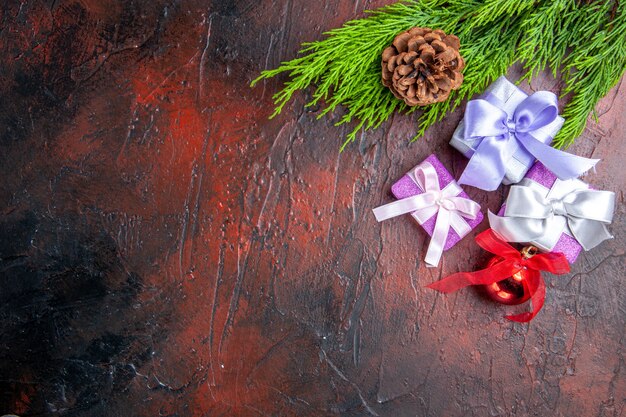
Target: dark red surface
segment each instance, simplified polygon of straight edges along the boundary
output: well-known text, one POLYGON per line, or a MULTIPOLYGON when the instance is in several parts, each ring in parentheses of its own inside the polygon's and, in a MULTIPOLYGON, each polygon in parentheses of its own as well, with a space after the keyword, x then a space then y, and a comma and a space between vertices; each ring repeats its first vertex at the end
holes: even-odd
MULTIPOLYGON (((271 96, 286 78, 269 81, 251 90, 247 85, 259 72, 295 55, 299 45, 385 1, 203 1, 7 0, 0 5, 0 202, 0 335, 0 412, 29 416, 326 416, 625 416, 626 381, 624 350, 626 322, 624 180, 626 94, 620 85, 598 107, 598 117, 572 151, 604 160, 587 180, 596 187, 618 192, 618 209, 612 229, 617 238, 580 257, 569 276, 547 277, 547 305, 530 324, 513 324, 502 316, 528 308, 503 306, 487 301, 471 288, 444 296, 424 286, 450 273, 484 264, 489 257, 468 237, 445 255, 440 268, 426 268, 421 261, 429 238, 410 218, 377 224, 370 209, 390 200, 389 185, 433 151, 457 178, 467 162, 446 144, 462 114, 460 109, 414 144, 407 143, 415 130, 415 116, 398 116, 339 153, 338 148, 349 127, 333 127, 340 114, 317 121, 317 110, 303 108, 307 93, 301 95, 271 122, 271 96)), ((507 190, 485 193, 470 188, 470 195, 491 211, 499 208, 507 190)), ((531 86, 559 91, 560 84, 548 78, 531 86)))

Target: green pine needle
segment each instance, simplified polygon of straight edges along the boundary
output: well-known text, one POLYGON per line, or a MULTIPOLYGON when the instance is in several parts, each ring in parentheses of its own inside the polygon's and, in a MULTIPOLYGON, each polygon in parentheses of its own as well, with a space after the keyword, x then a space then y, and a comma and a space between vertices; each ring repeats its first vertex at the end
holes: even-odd
POLYGON ((322 40, 304 44, 297 58, 282 63, 278 68, 264 71, 252 84, 287 72, 290 79, 273 97, 276 107, 272 117, 278 115, 296 92, 312 85, 317 86, 308 107, 324 101, 325 107, 318 117, 322 117, 342 105, 348 109, 337 125, 357 121, 355 127, 347 136, 342 148, 354 140, 362 128, 371 129, 379 126, 397 111, 410 113, 416 110, 397 99, 381 83, 380 64, 382 51, 391 43, 397 34, 416 26, 438 28, 457 35, 461 41, 461 53, 465 59, 464 83, 448 100, 422 109, 416 139, 465 100, 481 92, 517 61, 524 63, 525 73, 522 78, 530 80, 543 70, 551 69, 554 75, 560 72, 565 83, 563 94, 572 97, 562 113, 567 121, 553 142, 556 147, 567 147, 581 134, 598 101, 620 80, 626 68, 626 2, 589 0, 406 0, 369 12, 367 17, 350 21, 326 33, 322 40))

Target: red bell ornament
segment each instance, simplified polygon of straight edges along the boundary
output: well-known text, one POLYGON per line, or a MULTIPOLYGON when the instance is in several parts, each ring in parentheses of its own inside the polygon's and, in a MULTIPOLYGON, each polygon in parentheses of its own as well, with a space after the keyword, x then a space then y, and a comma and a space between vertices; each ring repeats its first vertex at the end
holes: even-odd
MULTIPOLYGON (((528 281, 530 277, 529 269, 524 269, 515 273, 511 277, 483 286, 484 293, 492 300, 499 303, 507 305, 516 305, 521 304, 529 300, 532 296, 528 281)), ((526 246, 520 252, 523 259, 529 259, 538 253, 538 249, 533 246, 526 246)), ((487 263, 487 269, 502 261, 500 256, 495 256, 487 263)))

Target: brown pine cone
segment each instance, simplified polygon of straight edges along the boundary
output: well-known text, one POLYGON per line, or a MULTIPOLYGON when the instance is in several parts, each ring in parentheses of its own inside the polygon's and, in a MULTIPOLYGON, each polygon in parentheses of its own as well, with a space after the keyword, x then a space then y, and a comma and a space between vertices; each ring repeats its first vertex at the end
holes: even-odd
POLYGON ((442 31, 416 27, 396 36, 392 45, 386 48, 382 54, 382 83, 389 88, 396 97, 404 101, 409 106, 422 106, 446 100, 449 96, 450 92, 459 88, 463 80, 463 76, 461 72, 465 65, 464 61, 459 53, 460 41, 456 35, 447 35, 442 31))

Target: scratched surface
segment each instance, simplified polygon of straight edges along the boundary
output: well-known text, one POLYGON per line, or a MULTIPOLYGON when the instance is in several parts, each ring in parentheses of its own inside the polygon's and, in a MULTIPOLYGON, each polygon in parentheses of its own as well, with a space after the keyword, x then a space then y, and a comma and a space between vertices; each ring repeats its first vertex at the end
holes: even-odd
MULTIPOLYGON (((592 123, 572 151, 603 159, 597 172, 586 177, 597 188, 617 191, 619 205, 612 229, 617 238, 580 257, 569 276, 548 277, 546 307, 530 325, 512 324, 502 315, 527 308, 494 305, 470 289, 445 297, 423 287, 448 273, 480 267, 488 258, 469 237, 445 255, 440 268, 427 269, 421 261, 429 239, 409 218, 377 224, 370 209, 391 200, 390 184, 434 151, 457 178, 467 162, 446 144, 463 112, 457 111, 415 144, 407 141, 415 131, 415 117, 398 116, 339 153, 338 148, 348 128, 334 126, 342 112, 316 121, 318 109, 304 109, 307 93, 298 95, 280 117, 270 121, 271 97, 285 78, 247 87, 259 72, 295 55, 299 45, 385 1, 230 0, 202 1, 6 0, 0 6, 0 279, 0 412, 29 416, 580 416, 616 417, 626 415, 626 334, 624 170, 626 87, 619 86, 598 106, 599 123, 592 123)), ((488 193, 468 189, 484 209, 497 210, 507 190, 488 193)), ((545 77, 530 88, 560 91, 560 83, 545 77)))

